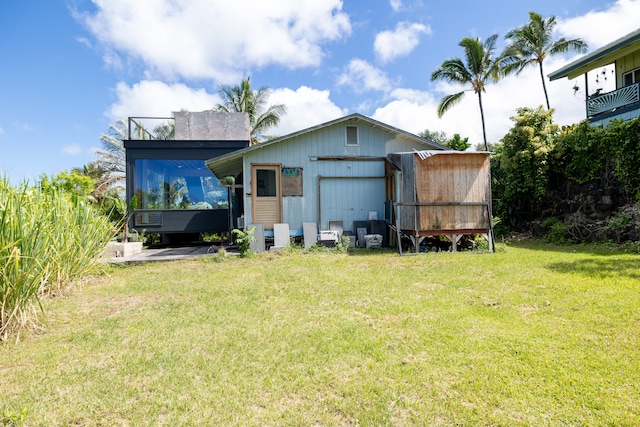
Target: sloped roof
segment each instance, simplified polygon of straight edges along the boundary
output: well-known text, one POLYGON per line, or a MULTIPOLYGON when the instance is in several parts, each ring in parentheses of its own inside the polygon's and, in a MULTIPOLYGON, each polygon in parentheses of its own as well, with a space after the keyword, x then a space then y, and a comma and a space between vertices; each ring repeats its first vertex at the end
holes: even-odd
POLYGON ((639 29, 612 42, 566 65, 558 70, 547 75, 551 81, 566 77, 572 79, 596 68, 610 64, 614 62, 618 59, 630 53, 640 49, 640 29, 639 29))
POLYGON ((235 174, 242 169, 242 161, 243 157, 246 153, 261 149, 317 130, 323 128, 341 123, 355 120, 365 122, 375 127, 379 127, 391 133, 413 140, 428 150, 450 150, 448 148, 403 130, 381 122, 360 114, 354 113, 343 117, 276 138, 208 160, 204 163, 219 178, 235 174))

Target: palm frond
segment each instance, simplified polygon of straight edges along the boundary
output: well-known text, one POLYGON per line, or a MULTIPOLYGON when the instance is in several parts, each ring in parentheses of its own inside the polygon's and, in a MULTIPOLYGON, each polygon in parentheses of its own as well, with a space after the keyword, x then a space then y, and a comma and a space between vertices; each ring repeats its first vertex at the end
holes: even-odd
POLYGON ((464 90, 455 94, 447 95, 441 99, 437 108, 437 113, 438 117, 440 117, 453 106, 461 101, 464 95, 464 90))

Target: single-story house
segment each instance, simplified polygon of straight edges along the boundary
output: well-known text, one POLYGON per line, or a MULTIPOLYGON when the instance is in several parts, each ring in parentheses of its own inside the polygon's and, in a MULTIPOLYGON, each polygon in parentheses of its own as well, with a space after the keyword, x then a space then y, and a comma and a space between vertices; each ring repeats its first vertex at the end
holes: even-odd
POLYGON ((385 204, 390 198, 387 155, 391 153, 430 150, 448 150, 448 148, 405 131, 359 114, 351 114, 344 117, 209 159, 204 163, 219 180, 230 176, 235 178, 236 194, 242 205, 241 217, 237 224, 262 224, 268 237, 276 224, 288 223, 290 236, 303 236, 303 223, 316 223, 318 231, 329 230, 332 222, 341 222, 343 231, 355 235, 358 223, 372 219, 385 220, 385 204))
POLYGON ((586 116, 593 125, 603 125, 614 119, 630 120, 640 115, 640 28, 580 58, 547 75, 551 81, 566 77, 572 79, 584 74, 586 91, 586 116), (591 94, 588 85, 587 73, 597 69, 612 64, 615 68, 615 76, 616 89, 605 93, 595 89, 591 94))

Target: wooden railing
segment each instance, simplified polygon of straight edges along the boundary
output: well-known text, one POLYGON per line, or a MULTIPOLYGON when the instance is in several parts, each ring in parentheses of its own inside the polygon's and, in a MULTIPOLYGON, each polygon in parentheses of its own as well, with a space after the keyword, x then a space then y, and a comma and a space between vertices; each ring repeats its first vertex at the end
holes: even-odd
POLYGON ((640 83, 637 83, 630 86, 627 86, 617 90, 599 95, 590 97, 587 101, 587 115, 590 117, 617 109, 629 105, 640 102, 640 83))

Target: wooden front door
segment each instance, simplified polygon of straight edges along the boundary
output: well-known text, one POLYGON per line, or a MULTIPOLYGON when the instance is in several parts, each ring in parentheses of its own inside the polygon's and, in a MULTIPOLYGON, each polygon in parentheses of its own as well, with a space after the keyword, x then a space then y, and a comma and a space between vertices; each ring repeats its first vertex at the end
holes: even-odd
POLYGON ((265 229, 273 229, 273 224, 282 222, 281 170, 281 165, 275 164, 268 164, 264 165, 251 165, 251 172, 252 213, 252 222, 256 224, 263 224, 265 229))

